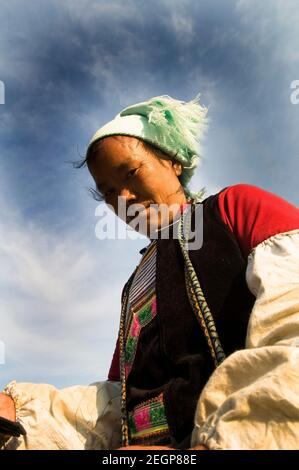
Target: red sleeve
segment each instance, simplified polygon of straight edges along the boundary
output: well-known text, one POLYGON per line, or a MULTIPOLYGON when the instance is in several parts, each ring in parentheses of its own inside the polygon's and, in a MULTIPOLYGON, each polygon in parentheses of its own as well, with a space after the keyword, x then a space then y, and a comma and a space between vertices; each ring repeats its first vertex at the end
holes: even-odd
POLYGON ((247 184, 237 184, 226 188, 219 193, 218 201, 220 212, 222 219, 233 232, 239 244, 244 255, 247 257, 251 250, 261 242, 276 234, 291 231, 299 228, 299 209, 282 198, 270 192, 264 190, 256 186, 247 184))
POLYGON ((120 381, 120 366, 119 357, 120 353, 119 348, 119 340, 117 340, 116 346, 114 352, 113 357, 108 376, 108 380, 115 381, 120 381))

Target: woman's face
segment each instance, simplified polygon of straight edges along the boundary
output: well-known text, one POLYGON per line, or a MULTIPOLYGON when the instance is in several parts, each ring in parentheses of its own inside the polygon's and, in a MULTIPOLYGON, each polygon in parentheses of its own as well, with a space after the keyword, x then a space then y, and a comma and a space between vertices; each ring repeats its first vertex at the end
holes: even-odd
POLYGON ((133 220, 132 210, 136 207, 144 210, 135 212, 140 222, 138 231, 149 236, 151 228, 159 228, 172 222, 175 215, 179 213, 179 205, 186 202, 186 196, 178 178, 182 169, 180 164, 167 159, 158 158, 142 146, 140 140, 134 137, 118 135, 106 137, 99 141, 95 151, 88 161, 88 168, 95 182, 97 189, 103 196, 106 203, 112 206, 116 214, 129 224, 133 220), (139 204, 131 208, 131 215, 127 214, 123 217, 120 213, 120 201, 127 208, 134 204, 139 204), (146 233, 140 228, 146 216, 146 233), (147 206, 155 204, 155 208, 147 206))

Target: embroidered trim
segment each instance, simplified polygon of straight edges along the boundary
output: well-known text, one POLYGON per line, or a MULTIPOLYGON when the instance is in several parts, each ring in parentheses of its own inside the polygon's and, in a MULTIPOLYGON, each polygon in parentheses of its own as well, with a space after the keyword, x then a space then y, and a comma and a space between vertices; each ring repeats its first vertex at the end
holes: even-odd
POLYGON ((125 378, 127 379, 132 368, 135 358, 141 329, 147 325, 156 316, 157 310, 156 305, 155 282, 156 243, 153 243, 148 249, 141 262, 134 277, 131 288, 130 288, 126 322, 127 322, 125 334, 125 358, 124 362, 125 370, 125 378))
POLYGON ((128 336, 126 341, 125 352, 125 374, 127 379, 133 365, 137 349, 138 341, 140 335, 141 329, 147 325, 157 314, 155 289, 151 289, 149 293, 146 294, 146 298, 143 298, 136 306, 132 307, 132 319, 130 328, 128 336))
POLYGON ((125 360, 125 321, 128 303, 128 299, 131 286, 135 275, 138 268, 136 267, 126 284, 126 288, 124 292, 123 301, 121 307, 121 314, 119 332, 120 361, 120 365, 121 393, 121 424, 122 442, 122 446, 124 447, 129 445, 129 435, 128 418, 126 402, 126 389, 125 366, 124 364, 125 360))
POLYGON ((129 412, 128 421, 131 437, 131 439, 135 441, 138 439, 152 438, 159 435, 169 433, 169 430, 166 417, 163 398, 163 393, 154 398, 150 399, 135 407, 133 411, 129 412))
MULTIPOLYGON (((145 283, 149 289, 154 285, 155 279, 155 274, 149 275, 148 270, 152 263, 154 257, 154 264, 156 261, 156 239, 152 244, 147 247, 147 251, 144 255, 142 259, 137 267, 133 278, 132 283, 129 294, 125 320, 125 339, 128 335, 132 320, 132 311, 131 306, 136 304, 136 300, 131 301, 131 296, 134 291, 139 290, 145 292, 148 290, 144 288, 145 283)), ((138 301, 140 301, 140 296, 139 294, 138 301)))

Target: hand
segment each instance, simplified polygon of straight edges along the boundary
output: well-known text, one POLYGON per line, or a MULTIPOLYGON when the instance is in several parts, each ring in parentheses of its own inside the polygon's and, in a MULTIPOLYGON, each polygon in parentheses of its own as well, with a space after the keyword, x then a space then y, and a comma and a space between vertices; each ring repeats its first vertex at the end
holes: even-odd
POLYGON ((12 421, 16 421, 16 412, 14 403, 13 399, 9 396, 3 393, 0 393, 0 416, 7 419, 12 421))

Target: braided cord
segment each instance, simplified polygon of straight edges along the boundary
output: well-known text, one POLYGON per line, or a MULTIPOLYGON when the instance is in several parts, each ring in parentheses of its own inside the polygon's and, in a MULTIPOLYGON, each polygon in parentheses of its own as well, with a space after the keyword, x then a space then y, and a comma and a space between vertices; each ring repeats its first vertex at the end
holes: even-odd
MULTIPOLYGON (((189 256, 188 249, 188 243, 191 221, 191 214, 188 213, 189 208, 184 212, 182 214, 178 225, 178 239, 184 259, 185 265, 185 280, 188 297, 192 308, 198 319, 203 332, 216 368, 225 358, 225 354, 220 342, 213 317, 205 298, 199 281, 189 256), (185 239, 184 228, 187 234, 185 239)), ((190 211, 191 211, 196 207, 192 203, 190 211)))

